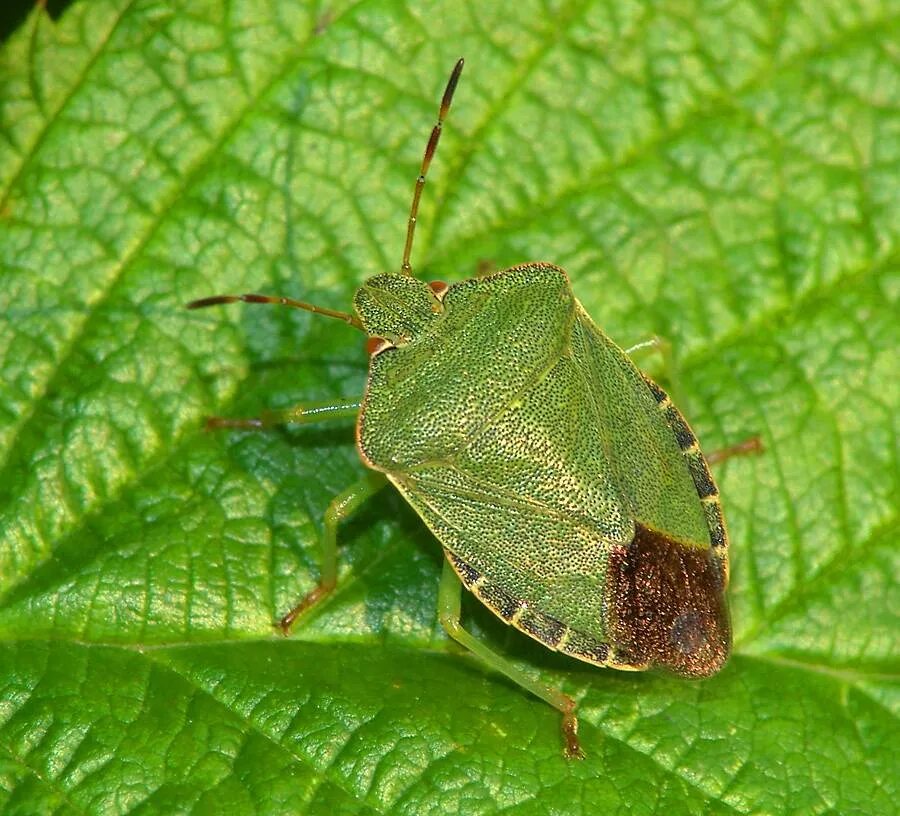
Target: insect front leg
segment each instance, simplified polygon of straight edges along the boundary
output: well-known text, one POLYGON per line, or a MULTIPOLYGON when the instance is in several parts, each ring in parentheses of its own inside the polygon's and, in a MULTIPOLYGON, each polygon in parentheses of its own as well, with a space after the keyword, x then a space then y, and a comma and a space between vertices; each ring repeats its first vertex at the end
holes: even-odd
POLYGON ((487 277, 499 271, 496 262, 491 259, 479 259, 476 266, 476 277, 487 277))
POLYGON ((485 645, 462 627, 460 623, 462 585, 449 563, 445 558, 439 591, 438 606, 439 621, 449 636, 477 656, 489 667, 505 675, 516 684, 535 695, 560 711, 563 715, 562 728, 565 744, 565 756, 571 759, 584 757, 577 735, 578 725, 575 700, 557 689, 545 685, 485 645))
POLYGON ((324 516, 324 527, 321 543, 321 571, 318 585, 287 613, 281 618, 277 624, 283 634, 287 635, 299 617, 332 592, 336 585, 337 575, 337 528, 342 521, 351 515, 367 500, 387 484, 387 479, 382 473, 370 472, 363 478, 336 496, 329 505, 324 516))
MULTIPOLYGON (((288 409, 263 412, 259 417, 243 418, 207 417, 206 430, 229 428, 252 430, 268 428, 278 424, 312 422, 331 417, 337 418, 356 415, 360 404, 359 400, 349 401, 333 401, 325 403, 312 403, 288 409)), ((314 304, 285 297, 246 293, 239 295, 219 295, 198 299, 186 304, 186 309, 195 310, 241 302, 252 304, 275 305, 298 309, 339 320, 356 329, 365 331, 359 317, 352 314, 321 307, 314 304)))

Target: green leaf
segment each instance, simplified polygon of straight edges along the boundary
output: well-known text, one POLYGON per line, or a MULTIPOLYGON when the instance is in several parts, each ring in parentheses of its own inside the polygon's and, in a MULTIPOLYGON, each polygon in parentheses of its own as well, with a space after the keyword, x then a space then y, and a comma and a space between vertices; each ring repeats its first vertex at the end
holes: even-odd
POLYGON ((889 2, 584 4, 421 4, 80 0, 54 24, 38 6, 0 50, 0 805, 4 813, 682 813, 889 813, 896 807, 900 653, 898 384, 900 229, 900 83, 897 6, 889 2), (720 467, 719 478, 732 536, 735 655, 722 674, 702 682, 595 669, 544 650, 466 598, 463 622, 517 662, 579 698, 585 762, 563 761, 557 713, 454 648, 435 621, 440 548, 396 494, 372 503, 342 528, 340 589, 287 641, 270 624, 315 584, 322 515, 331 497, 363 473, 348 422, 265 433, 204 434, 201 419, 362 393, 367 366, 359 335, 341 324, 286 309, 241 306, 187 313, 185 301, 220 292, 269 291, 344 310, 364 276, 398 267, 412 182, 448 71, 461 54, 468 62, 423 201, 414 265, 427 278, 459 281, 486 259, 499 267, 540 259, 565 266, 586 309, 623 346, 660 334, 676 348, 683 407, 708 451, 760 433, 767 451, 720 467))

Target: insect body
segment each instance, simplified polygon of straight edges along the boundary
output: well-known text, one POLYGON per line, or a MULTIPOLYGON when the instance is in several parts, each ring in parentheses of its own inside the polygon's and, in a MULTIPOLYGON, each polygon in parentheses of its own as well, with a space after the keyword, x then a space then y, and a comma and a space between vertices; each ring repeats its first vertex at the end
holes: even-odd
POLYGON ((661 389, 641 374, 622 351, 597 328, 574 297, 564 271, 549 264, 528 264, 450 286, 441 296, 417 279, 383 275, 365 282, 354 301, 366 331, 385 340, 372 356, 367 389, 357 424, 362 460, 388 477, 438 537, 463 583, 497 614, 545 644, 592 663, 632 669, 661 666, 691 677, 715 673, 729 653, 730 631, 724 596, 727 573, 725 533, 716 490, 692 432, 661 389))
POLYGON ((219 296, 192 302, 192 308, 236 301, 282 303, 340 319, 367 333, 370 368, 363 400, 307 406, 248 420, 210 419, 209 427, 263 427, 282 421, 312 422, 325 416, 356 416, 359 452, 372 474, 337 497, 326 513, 321 583, 280 621, 284 630, 335 586, 337 523, 389 481, 399 490, 439 540, 447 557, 439 597, 441 623, 458 642, 562 712, 567 755, 580 757, 574 701, 556 689, 548 688, 481 643, 459 625, 462 584, 501 618, 547 646, 592 664, 634 670, 660 667, 691 678, 716 673, 729 655, 731 636, 725 594, 728 579, 727 540, 717 490, 693 433, 671 401, 591 320, 573 294, 565 272, 552 264, 532 263, 450 285, 415 279, 409 261, 421 192, 462 67, 461 59, 451 75, 417 180, 400 274, 376 274, 356 291, 353 314, 330 311, 298 301, 257 295, 219 296))

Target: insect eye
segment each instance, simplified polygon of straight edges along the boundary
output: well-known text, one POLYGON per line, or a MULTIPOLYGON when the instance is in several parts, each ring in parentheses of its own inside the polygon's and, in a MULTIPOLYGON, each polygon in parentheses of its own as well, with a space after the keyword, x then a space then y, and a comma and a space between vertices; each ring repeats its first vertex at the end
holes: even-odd
POLYGON ((374 357, 389 348, 393 348, 395 345, 385 338, 376 336, 367 338, 365 346, 366 352, 369 356, 374 357))
POLYGON ((432 311, 435 313, 440 313, 443 309, 443 303, 444 297, 449 288, 448 284, 442 281, 433 281, 428 283, 428 286, 432 293, 435 299, 434 303, 432 305, 432 311))

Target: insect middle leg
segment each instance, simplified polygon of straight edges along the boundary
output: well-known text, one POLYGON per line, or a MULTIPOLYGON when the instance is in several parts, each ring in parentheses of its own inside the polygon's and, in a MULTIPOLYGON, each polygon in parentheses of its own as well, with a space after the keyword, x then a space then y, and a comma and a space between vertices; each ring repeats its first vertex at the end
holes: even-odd
POLYGON ((445 558, 439 590, 438 607, 439 620, 448 635, 479 658, 489 667, 505 675, 516 684, 548 703, 563 714, 562 729, 565 742, 565 754, 567 758, 584 758, 577 735, 578 725, 575 700, 557 689, 547 686, 492 650, 463 628, 460 623, 462 584, 449 563, 445 558))
MULTIPOLYGON (((665 375, 669 382, 669 389, 676 403, 684 410, 686 406, 683 398, 678 392, 678 384, 671 344, 666 340, 655 335, 646 340, 636 344, 625 350, 626 354, 631 355, 657 350, 662 358, 665 375)), ((736 456, 751 455, 762 453, 764 449, 759 436, 753 436, 734 444, 708 453, 705 457, 709 464, 716 464, 736 456)))
POLYGON ((661 359, 663 376, 667 383, 667 389, 677 405, 684 411, 686 406, 679 389, 675 360, 671 343, 667 340, 657 335, 653 335, 647 339, 625 349, 625 353, 631 357, 638 357, 655 351, 661 359))
POLYGON ((278 626, 283 634, 287 635, 298 618, 333 591, 337 580, 337 530, 340 523, 355 512, 359 507, 387 484, 387 479, 383 474, 372 471, 336 496, 329 505, 324 516, 324 528, 321 540, 321 566, 319 582, 316 587, 279 620, 278 626))
POLYGON ((630 356, 648 351, 659 351, 664 360, 667 370, 670 366, 671 348, 671 343, 657 335, 653 335, 647 339, 625 349, 624 352, 630 356))
MULTIPOLYGON (((360 505, 388 483, 386 477, 380 473, 368 472, 366 476, 336 496, 329 505, 324 516, 324 527, 321 543, 321 566, 320 577, 318 585, 277 622, 277 626, 286 636, 299 617, 328 595, 335 588, 337 575, 337 529, 341 521, 357 510, 360 505)), ((279 424, 295 423, 308 424, 326 419, 357 417, 361 402, 357 399, 302 404, 288 409, 263 411, 259 417, 244 418, 206 417, 206 430, 231 429, 264 430, 279 424)))
POLYGON ((754 455, 763 453, 765 449, 759 436, 752 436, 738 443, 715 450, 705 455, 708 464, 717 464, 736 456, 754 455))

